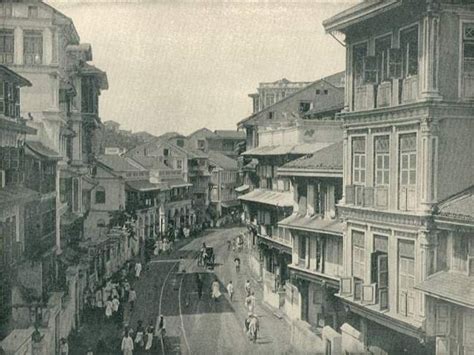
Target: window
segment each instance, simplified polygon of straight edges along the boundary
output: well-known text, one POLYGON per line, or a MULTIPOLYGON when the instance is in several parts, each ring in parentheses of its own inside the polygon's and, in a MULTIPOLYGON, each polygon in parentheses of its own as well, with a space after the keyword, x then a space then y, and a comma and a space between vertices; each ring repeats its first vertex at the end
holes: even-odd
POLYGON ((43 54, 43 37, 41 31, 24 31, 24 64, 29 65, 37 65, 42 64, 43 58, 42 60, 43 54))
POLYGON ((463 45, 462 52, 463 63, 462 67, 463 77, 463 95, 467 97, 473 97, 474 95, 474 35, 474 24, 465 24, 463 30, 463 45))
POLYGON ((389 35, 384 37, 376 39, 375 42, 375 53, 377 69, 377 82, 383 82, 389 78, 389 50, 391 47, 391 35, 389 35))
POLYGON ((328 95, 328 91, 326 88, 324 91, 324 95, 328 95))
POLYGON ((168 156, 169 154, 169 149, 165 148, 164 150, 163 148, 163 154, 164 156, 168 156))
POLYGON ((36 6, 29 6, 28 9, 28 17, 31 18, 37 18, 38 16, 38 7, 36 6))
POLYGON ((400 136, 399 150, 400 158, 399 162, 400 186, 399 196, 400 200, 400 209, 405 210, 411 210, 415 208, 416 181, 417 153, 416 146, 417 142, 416 138, 416 134, 406 134, 400 136))
POLYGON ((317 183, 314 187, 314 199, 315 197, 314 204, 314 208, 315 214, 324 215, 325 212, 326 192, 321 183, 317 183))
POLYGON ((308 112, 311 108, 311 102, 300 102, 299 105, 299 113, 304 113, 308 112))
POLYGON ((352 231, 352 275, 357 278, 364 280, 365 270, 365 233, 358 231, 352 231))
POLYGON ((352 175, 353 184, 359 184, 364 185, 365 183, 366 156, 365 151, 365 137, 358 137, 352 139, 352 144, 353 166, 353 177, 352 175))
POLYGON ((265 105, 266 107, 271 105, 274 104, 275 100, 275 96, 272 94, 267 94, 265 97, 265 105))
POLYGON ((274 113, 275 112, 271 111, 269 112, 268 113, 268 119, 273 119, 274 117, 274 113))
POLYGON ((364 62, 367 55, 367 44, 363 44, 355 45, 353 48, 353 64, 354 88, 360 86, 364 84, 364 62))
POLYGON ((402 73, 403 77, 407 77, 418 74, 418 28, 419 27, 415 26, 408 29, 404 30, 400 32, 400 47, 402 58, 402 73))
POLYGON ((95 196, 95 200, 96 204, 105 204, 106 200, 106 196, 105 189, 102 187, 97 187, 96 189, 95 196))
POLYGON ((317 89, 316 91, 316 95, 320 95, 321 92, 320 89, 317 89))
POLYGON ((0 81, 0 110, 4 115, 8 117, 15 118, 20 116, 20 101, 19 88, 13 85, 12 83, 4 81, 4 82, 0 81))
POLYGON ((399 306, 398 310, 400 314, 407 316, 413 316, 414 312, 414 294, 413 290, 415 279, 415 262, 414 255, 415 257, 414 241, 399 240, 398 245, 399 264, 398 267, 399 271, 398 280, 399 293, 398 291, 399 301, 399 306))
POLYGON ((384 186, 389 184, 389 136, 377 136, 374 141, 375 161, 375 186, 384 186))
POLYGON ((0 30, 0 64, 13 64, 14 60, 14 35, 13 30, 0 30))
POLYGON ((177 160, 176 163, 176 168, 178 169, 182 169, 182 160, 177 160))
POLYGON ((176 144, 176 145, 180 147, 184 147, 184 140, 182 139, 177 139, 176 144))
POLYGON ((467 272, 467 261, 469 253, 469 249, 468 236, 461 234, 461 235, 457 234, 452 236, 453 244, 453 257, 452 266, 453 270, 463 272, 467 272))

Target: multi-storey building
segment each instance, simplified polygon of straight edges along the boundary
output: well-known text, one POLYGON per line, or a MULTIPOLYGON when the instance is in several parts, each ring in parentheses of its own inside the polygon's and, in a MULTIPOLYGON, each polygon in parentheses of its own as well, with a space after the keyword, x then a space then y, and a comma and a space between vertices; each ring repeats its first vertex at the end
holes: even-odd
MULTIPOLYGON (((465 237, 457 232, 445 239, 442 224, 440 232, 433 222, 432 208, 438 203, 471 186, 473 181, 472 133, 474 129, 472 100, 474 93, 472 84, 474 36, 474 6, 466 1, 394 1, 365 1, 325 21, 325 29, 331 33, 344 33, 347 51, 345 105, 346 111, 339 116, 344 120, 344 196, 339 206, 344 222, 344 269, 339 296, 351 313, 351 321, 342 328, 343 334, 353 340, 345 351, 363 351, 367 349, 389 353, 439 353, 470 353, 470 340, 462 337, 463 331, 472 329, 472 304, 463 304, 463 312, 453 311, 448 318, 447 311, 456 307, 439 307, 427 285, 445 261, 437 259, 437 255, 454 255, 451 271, 455 276, 457 258, 468 250, 465 237), (430 327, 434 319, 439 320, 441 341, 436 341, 430 327), (453 325, 448 331, 440 325, 443 320, 453 325), (444 348, 446 344, 454 344, 452 349, 444 348), (455 242, 446 247, 447 240, 455 242)), ((472 284, 471 276, 465 275, 466 286, 472 284)), ((472 205, 467 212, 472 213, 472 205)))
MULTIPOLYGON (((286 288, 285 310, 290 319, 295 320, 293 334, 302 334, 301 337, 294 336, 295 346, 301 348, 311 338, 306 331, 314 328, 316 334, 320 334, 322 328, 328 325, 337 330, 344 321, 344 309, 341 302, 335 295, 339 290, 339 279, 343 274, 343 224, 337 213, 336 204, 342 197, 342 151, 343 145, 341 141, 320 150, 311 155, 292 161, 278 168, 278 175, 289 178, 293 186, 293 212, 291 216, 279 221, 278 226, 288 230, 292 238, 292 260, 288 266, 291 276, 286 288)), ((306 344, 306 349, 311 349, 311 344, 306 344)))
POLYGON ((237 194, 235 190, 239 183, 239 174, 237 161, 217 151, 208 151, 209 163, 211 172, 210 185, 210 202, 217 212, 217 217, 227 214, 240 205, 239 201, 237 199, 237 194))
POLYGON ((264 109, 265 107, 270 106, 279 101, 283 99, 289 95, 300 90, 310 84, 312 82, 292 82, 285 78, 272 82, 264 82, 260 83, 256 93, 249 94, 249 97, 252 98, 253 104, 253 113, 258 112, 264 109))
MULTIPOLYGON (((28 208, 29 202, 39 203, 41 190, 28 188, 27 180, 32 171, 25 155, 25 139, 27 134, 35 134, 35 130, 27 126, 25 121, 20 117, 20 87, 31 85, 29 81, 2 65, 0 65, 0 88, 1 92, 0 99, 1 103, 0 112, 0 281, 3 285, 0 289, 0 339, 4 338, 12 329, 14 322, 12 318, 12 306, 13 302, 12 289, 15 283, 14 276, 24 257, 36 247, 34 238, 40 239, 39 234, 29 239, 29 232, 25 225, 30 212, 28 208)), ((45 245, 51 247, 55 245, 55 236, 45 245)), ((55 171, 55 161, 52 169, 55 171)), ((41 289, 38 294, 42 295, 41 289)))
POLYGON ((213 132, 205 127, 194 132, 187 137, 187 146, 193 149, 201 150, 208 153, 210 150, 219 152, 232 158, 236 158, 238 155, 238 147, 245 142, 245 132, 241 131, 225 130, 217 130, 213 132))
MULTIPOLYGON (((253 191, 238 197, 243 203, 245 218, 248 225, 251 244, 256 246, 251 259, 253 270, 264 280, 264 300, 277 307, 284 306, 286 292, 283 286, 289 278, 288 266, 291 262, 292 250, 292 242, 289 230, 278 226, 278 222, 292 214, 294 189, 287 176, 277 176, 277 169, 288 162, 326 147, 342 139, 341 121, 335 120, 334 114, 328 113, 334 111, 335 101, 341 109, 343 105, 343 90, 328 80, 321 80, 294 93, 240 122, 239 126, 246 129, 248 139, 247 148, 254 147, 241 154, 244 158, 243 175, 244 184, 236 190, 243 193, 247 188, 253 191), (316 119, 306 119, 306 112, 296 113, 304 97, 314 103, 308 110, 317 109, 324 116, 331 116, 330 120, 316 119), (317 96, 316 87, 327 87, 326 99, 311 101, 317 96), (323 114, 325 107, 329 111, 323 114), (272 112, 271 118, 268 112, 272 112)), ((342 74, 332 76, 336 83, 341 83, 342 74)))

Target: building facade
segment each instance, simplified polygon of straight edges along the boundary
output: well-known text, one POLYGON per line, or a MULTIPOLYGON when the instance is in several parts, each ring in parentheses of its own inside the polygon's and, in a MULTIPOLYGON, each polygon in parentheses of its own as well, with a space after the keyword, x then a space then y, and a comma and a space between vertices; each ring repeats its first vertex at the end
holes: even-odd
MULTIPOLYGON (((427 327, 429 317, 445 317, 444 309, 439 312, 420 289, 436 272, 436 257, 442 247, 436 226, 432 222, 433 207, 439 202, 472 185, 472 121, 471 59, 473 6, 465 2, 439 1, 406 2, 402 1, 373 2, 365 1, 325 21, 327 32, 344 34, 347 51, 345 104, 346 110, 340 117, 344 120, 344 196, 339 206, 344 222, 344 276, 341 281, 339 297, 350 311, 351 320, 341 328, 346 336, 352 340, 346 351, 358 351, 366 349, 383 353, 447 353, 444 341, 437 342, 427 327)), ((460 343, 461 353, 468 353, 469 343, 460 343)), ((470 313, 465 313, 465 324, 470 327, 470 313)), ((450 332, 463 331, 459 327, 450 332)))

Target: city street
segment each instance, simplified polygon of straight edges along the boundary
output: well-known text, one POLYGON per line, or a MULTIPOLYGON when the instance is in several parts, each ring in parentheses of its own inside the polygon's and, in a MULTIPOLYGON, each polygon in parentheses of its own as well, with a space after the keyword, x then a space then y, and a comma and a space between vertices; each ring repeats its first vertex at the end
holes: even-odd
MULTIPOLYGON (((227 241, 240 233, 240 228, 214 230, 205 236, 194 240, 178 251, 165 258, 159 258, 152 260, 140 280, 134 284, 139 298, 131 316, 130 327, 136 327, 138 320, 142 320, 144 325, 148 325, 150 321, 156 322, 161 313, 165 318, 167 334, 164 346, 166 354, 189 354, 272 353, 285 354, 291 352, 289 326, 285 320, 277 318, 272 311, 261 303, 261 287, 248 274, 245 249, 241 254, 242 266, 239 274, 235 272, 233 251, 228 251, 227 241), (260 320, 260 331, 256 345, 247 340, 243 327, 247 311, 244 304, 245 295, 244 284, 247 278, 250 279, 257 298, 256 312, 260 320), (204 241, 207 246, 212 246, 216 255, 216 268, 212 271, 207 271, 204 267, 198 266, 194 256, 204 241), (217 303, 213 303, 210 297, 211 284, 216 276, 221 284, 222 295, 217 303), (195 280, 196 272, 200 274, 204 282, 202 300, 198 299, 195 280), (229 301, 225 286, 230 279, 236 287, 233 303, 229 301), (176 273, 179 264, 179 271, 185 269, 185 273, 176 273)), ((157 354, 163 351, 161 344, 158 344, 157 354)))

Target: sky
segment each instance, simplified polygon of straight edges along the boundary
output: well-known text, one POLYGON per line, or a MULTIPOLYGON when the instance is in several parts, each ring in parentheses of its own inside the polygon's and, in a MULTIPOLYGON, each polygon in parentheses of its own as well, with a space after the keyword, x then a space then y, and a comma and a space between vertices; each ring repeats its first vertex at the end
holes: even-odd
POLYGON ((171 130, 187 134, 203 127, 213 129, 236 129, 236 123, 251 114, 251 100, 247 95, 256 91, 259 82, 275 81, 284 78, 294 81, 311 81, 344 70, 344 47, 324 32, 322 21, 357 2, 349 0, 289 0, 245 0, 240 2, 191 0, 173 0, 121 2, 102 0, 84 3, 71 0, 47 1, 73 20, 82 42, 92 44, 94 65, 107 72, 110 88, 100 96, 100 114, 102 121, 114 120, 120 123, 123 130, 144 131, 157 135, 171 130))

